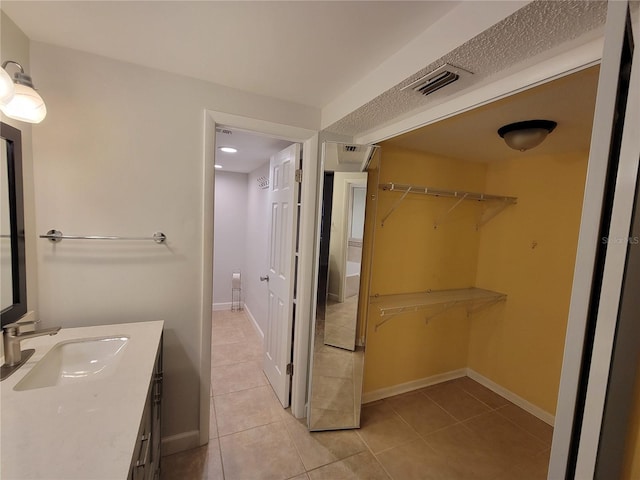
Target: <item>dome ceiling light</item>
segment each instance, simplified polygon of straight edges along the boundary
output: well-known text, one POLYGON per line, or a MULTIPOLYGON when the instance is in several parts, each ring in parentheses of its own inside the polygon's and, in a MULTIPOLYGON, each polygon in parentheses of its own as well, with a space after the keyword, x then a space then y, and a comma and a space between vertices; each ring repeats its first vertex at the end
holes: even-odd
POLYGON ((557 126, 556 122, 548 120, 529 120, 505 125, 498 130, 498 134, 504 139, 507 145, 513 149, 523 152, 537 146, 542 143, 549 133, 551 133, 557 126))

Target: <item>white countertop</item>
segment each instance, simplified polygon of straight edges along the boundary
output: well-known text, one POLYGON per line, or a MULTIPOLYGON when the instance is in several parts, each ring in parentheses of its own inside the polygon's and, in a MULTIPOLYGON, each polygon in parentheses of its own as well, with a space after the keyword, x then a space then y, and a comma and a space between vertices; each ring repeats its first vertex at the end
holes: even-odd
POLYGON ((22 349, 35 348, 35 352, 28 362, 0 384, 0 477, 4 480, 44 479, 49 480, 93 479, 126 480, 151 379, 155 358, 163 327, 163 321, 146 322, 63 329, 56 335, 33 338, 22 342, 22 349), (104 336, 127 336, 129 340, 115 374, 100 380, 20 391, 15 391, 14 387, 55 344, 63 341, 104 336))

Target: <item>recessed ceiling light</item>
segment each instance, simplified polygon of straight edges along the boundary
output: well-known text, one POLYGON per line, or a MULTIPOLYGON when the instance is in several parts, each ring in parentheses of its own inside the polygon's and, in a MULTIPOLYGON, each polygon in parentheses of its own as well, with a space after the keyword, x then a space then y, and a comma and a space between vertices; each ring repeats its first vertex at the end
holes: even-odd
POLYGON ((221 169, 223 168, 222 165, 216 164, 214 165, 215 169, 221 169))
POLYGON ((232 147, 220 147, 220 149, 222 152, 229 153, 236 153, 237 151, 238 150, 232 147))

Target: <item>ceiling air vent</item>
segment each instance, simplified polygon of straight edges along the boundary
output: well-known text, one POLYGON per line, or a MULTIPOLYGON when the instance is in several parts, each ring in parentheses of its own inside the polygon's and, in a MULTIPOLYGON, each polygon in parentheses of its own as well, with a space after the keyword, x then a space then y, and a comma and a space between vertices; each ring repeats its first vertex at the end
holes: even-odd
POLYGON ((359 145, 344 145, 343 148, 345 152, 355 152, 359 151, 360 147, 359 145))
POLYGON ((216 127, 216 132, 219 133, 229 135, 233 134, 231 130, 219 127, 216 127))
POLYGON ((450 84, 467 75, 471 75, 472 73, 449 64, 444 64, 433 71, 404 87, 401 90, 411 89, 425 96, 431 94, 445 86, 450 84))

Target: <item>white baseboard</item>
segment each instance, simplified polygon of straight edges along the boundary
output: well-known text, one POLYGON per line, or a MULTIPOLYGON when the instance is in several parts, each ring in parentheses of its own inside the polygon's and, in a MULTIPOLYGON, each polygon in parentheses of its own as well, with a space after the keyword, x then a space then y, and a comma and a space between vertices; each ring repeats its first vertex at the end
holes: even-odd
POLYGON ((215 303, 212 305, 213 311, 218 311, 231 310, 232 304, 231 302, 223 302, 219 303, 215 303))
POLYGON ((367 403, 397 395, 447 381, 466 376, 468 370, 464 368, 444 373, 431 376, 409 382, 364 393, 362 399, 362 404, 367 403))
POLYGON ((255 318, 251 312, 247 304, 245 302, 244 306, 244 309, 252 323, 257 332, 260 336, 263 340, 264 338, 264 333, 257 322, 255 318))
POLYGON ((200 446, 200 434, 199 430, 194 430, 179 434, 162 438, 161 443, 161 455, 165 456, 191 449, 200 446))
POLYGON ((514 393, 508 390, 480 374, 469 368, 467 368, 467 376, 513 403, 524 410, 550 425, 553 426, 555 421, 554 415, 540 408, 514 393))

